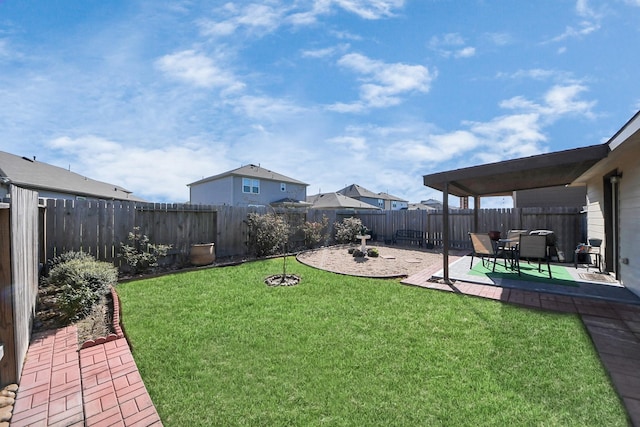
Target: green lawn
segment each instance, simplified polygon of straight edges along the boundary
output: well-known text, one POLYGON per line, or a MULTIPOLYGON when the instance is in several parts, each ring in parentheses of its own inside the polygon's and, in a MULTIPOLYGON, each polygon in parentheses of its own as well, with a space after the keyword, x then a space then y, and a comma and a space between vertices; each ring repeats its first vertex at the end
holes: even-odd
POLYGON ((287 262, 288 270, 303 277, 300 286, 267 288, 262 279, 282 270, 281 258, 230 267, 208 269, 125 283, 116 287, 122 301, 122 318, 138 367, 165 426, 249 425, 254 426, 450 426, 507 425, 582 426, 627 425, 626 414, 578 317, 518 308, 498 302, 401 285, 398 281, 349 277, 312 269, 291 260, 287 262))

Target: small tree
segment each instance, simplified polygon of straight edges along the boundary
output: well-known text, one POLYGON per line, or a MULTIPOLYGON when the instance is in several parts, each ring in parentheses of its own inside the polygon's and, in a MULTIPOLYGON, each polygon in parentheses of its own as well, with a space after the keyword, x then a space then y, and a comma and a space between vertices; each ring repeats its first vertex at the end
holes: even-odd
POLYGON ((356 236, 362 232, 363 228, 363 224, 359 218, 349 217, 351 218, 346 218, 341 221, 334 224, 336 232, 336 241, 339 243, 349 243, 353 242, 357 240, 356 236))
POLYGON ((151 244, 148 236, 140 233, 140 227, 134 227, 133 231, 128 233, 128 244, 121 243, 121 247, 119 256, 123 258, 131 270, 137 274, 146 273, 154 269, 158 266, 158 258, 165 256, 172 245, 156 244, 151 244))

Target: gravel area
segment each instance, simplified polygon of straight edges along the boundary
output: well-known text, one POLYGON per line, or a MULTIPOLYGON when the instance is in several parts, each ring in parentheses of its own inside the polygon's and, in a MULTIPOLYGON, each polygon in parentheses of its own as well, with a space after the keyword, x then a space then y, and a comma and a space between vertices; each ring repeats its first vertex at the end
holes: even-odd
POLYGON ((416 273, 437 263, 442 265, 442 252, 438 250, 424 250, 417 248, 411 248, 382 245, 367 245, 367 248, 377 247, 380 257, 366 257, 362 258, 354 257, 348 253, 348 248, 357 246, 340 245, 312 250, 299 254, 297 258, 300 262, 313 267, 341 274, 368 277, 403 277, 416 273))

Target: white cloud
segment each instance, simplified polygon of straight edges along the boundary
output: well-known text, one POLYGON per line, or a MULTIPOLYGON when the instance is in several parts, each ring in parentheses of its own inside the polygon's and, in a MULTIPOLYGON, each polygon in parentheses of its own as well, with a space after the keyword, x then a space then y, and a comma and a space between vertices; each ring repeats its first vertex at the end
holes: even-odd
POLYGON ((400 95, 417 92, 424 93, 428 92, 432 81, 434 77, 427 67, 420 65, 409 65, 400 63, 388 64, 381 61, 371 59, 358 53, 346 54, 339 60, 338 64, 359 74, 362 82, 360 89, 360 101, 350 104, 337 103, 329 107, 333 110, 345 112, 350 111, 360 111, 367 107, 381 108, 396 105, 402 102, 400 95))
POLYGON ((345 146, 348 150, 360 151, 364 151, 367 149, 366 140, 364 137, 346 136, 340 136, 342 137, 337 137, 329 139, 328 142, 334 144, 341 145, 345 146))
POLYGON ((470 46, 466 46, 466 43, 463 37, 458 33, 448 33, 441 36, 433 36, 428 43, 429 48, 437 52, 444 57, 465 58, 470 57, 475 55, 476 49, 470 46))
POLYGON ((223 7, 218 9, 216 15, 227 16, 227 18, 219 20, 207 19, 202 19, 198 21, 201 33, 206 36, 216 37, 233 35, 240 28, 244 29, 250 34, 260 34, 272 32, 282 24, 286 8, 279 5, 274 6, 263 4, 252 3, 240 8, 231 3, 227 3, 223 7))
POLYGON ((533 69, 524 70, 522 69, 518 70, 512 73, 498 73, 498 78, 510 78, 514 79, 529 78, 536 80, 544 80, 552 78, 561 78, 566 79, 567 77, 566 73, 554 70, 546 69, 535 68, 533 69))
MULTIPOLYGON (((232 167, 233 163, 225 158, 228 154, 226 146, 196 139, 180 141, 176 144, 153 149, 146 149, 142 147, 131 147, 126 144, 112 141, 93 135, 88 135, 77 138, 62 137, 49 141, 47 145, 55 153, 64 154, 65 162, 70 163, 71 170, 94 179, 121 186, 133 192, 136 196, 154 201, 161 199, 181 202, 188 201, 189 196, 187 184, 232 167)), ((55 164, 55 160, 48 163, 55 164)))
POLYGON ((235 34, 241 29, 252 35, 263 35, 274 31, 283 25, 304 26, 315 25, 318 21, 319 17, 329 15, 337 7, 354 14, 364 19, 371 20, 393 17, 397 9, 401 9, 404 5, 404 0, 312 0, 310 7, 307 2, 290 4, 282 1, 275 0, 262 3, 251 3, 241 8, 229 2, 215 12, 223 19, 202 19, 198 21, 202 35, 213 37, 229 36, 235 34))
POLYGON ((566 84, 564 85, 555 85, 548 90, 543 96, 543 102, 539 103, 529 100, 521 96, 517 96, 501 102, 500 107, 510 109, 518 109, 524 111, 533 112, 542 116, 547 120, 552 121, 557 120, 560 116, 570 114, 579 114, 588 117, 593 117, 592 109, 596 103, 595 101, 587 101, 579 99, 579 95, 587 90, 586 86, 579 84, 566 84))
POLYGON ((333 56, 337 54, 343 53, 349 49, 349 44, 340 44, 342 45, 328 47, 319 49, 311 49, 302 51, 302 56, 309 58, 324 58, 333 56))
POLYGON ((244 84, 235 78, 233 74, 218 67, 210 57, 192 50, 185 50, 173 54, 165 55, 156 61, 156 66, 162 71, 169 76, 193 85, 206 88, 221 87, 229 91, 236 91, 244 88, 244 84))
POLYGON ((474 56, 476 52, 475 48, 471 47, 466 47, 464 48, 459 50, 454 53, 454 57, 459 58, 465 58, 474 56))
POLYGON ((304 112, 304 108, 291 101, 269 97, 253 96, 246 95, 236 98, 227 100, 227 104, 232 105, 238 115, 245 115, 254 119, 266 119, 272 121, 277 121, 283 119, 291 119, 304 112))
POLYGON ((600 21, 601 23, 604 14, 597 11, 591 7, 588 0, 577 0, 575 8, 577 15, 583 20, 576 25, 567 26, 563 33, 551 39, 551 42, 558 42, 573 38, 582 38, 594 32, 598 31, 601 27, 600 21))
POLYGON ((394 16, 394 9, 398 9, 404 7, 404 0, 334 0, 335 3, 344 9, 353 13, 362 18, 372 20, 394 16))

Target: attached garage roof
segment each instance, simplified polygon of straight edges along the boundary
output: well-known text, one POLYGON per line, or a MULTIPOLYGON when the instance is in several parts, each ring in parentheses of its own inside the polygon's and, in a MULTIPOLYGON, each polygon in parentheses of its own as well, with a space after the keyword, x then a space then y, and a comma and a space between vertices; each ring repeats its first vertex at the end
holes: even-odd
POLYGON ((437 190, 444 191, 445 183, 449 183, 448 190, 449 194, 461 197, 492 196, 511 195, 512 191, 567 185, 573 181, 596 163, 607 156, 610 150, 609 145, 605 143, 597 145, 533 156, 432 174, 423 176, 424 185, 437 190))

